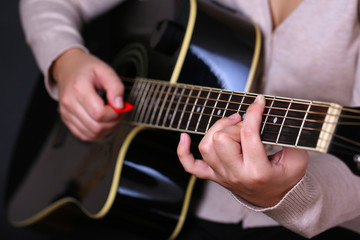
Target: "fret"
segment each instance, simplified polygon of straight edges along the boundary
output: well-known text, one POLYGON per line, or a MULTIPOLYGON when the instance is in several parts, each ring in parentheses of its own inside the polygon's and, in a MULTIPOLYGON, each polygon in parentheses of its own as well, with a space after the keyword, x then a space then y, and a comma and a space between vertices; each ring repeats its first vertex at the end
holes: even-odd
MULTIPOLYGON (((136 103, 138 102, 136 100, 138 96, 137 91, 137 90, 139 83, 140 82, 136 81, 130 86, 128 84, 125 88, 125 89, 129 89, 130 87, 130 91, 128 95, 126 95, 127 97, 126 101, 127 101, 133 105, 135 109, 138 107, 136 103)), ((125 115, 126 120, 130 120, 136 110, 134 110, 125 115)))
POLYGON ((183 103, 182 105, 182 99, 185 98, 186 98, 185 93, 188 93, 189 91, 190 90, 183 87, 181 88, 181 92, 180 94, 176 94, 175 100, 177 100, 176 106, 174 110, 172 119, 171 119, 169 127, 173 128, 173 124, 175 124, 177 127, 179 123, 181 118, 181 110, 178 109, 183 109, 184 105, 183 103))
POLYGON ((143 123, 149 123, 150 117, 155 111, 155 107, 156 109, 158 105, 159 97, 160 97, 162 92, 159 89, 161 88, 163 91, 163 85, 157 84, 155 90, 152 91, 149 98, 149 103, 148 108, 144 111, 146 112, 144 118, 143 123))
POLYGON ((218 103, 221 93, 222 90, 221 89, 219 93, 218 91, 218 95, 217 97, 213 108, 211 112, 209 120, 206 127, 206 131, 205 132, 209 131, 207 130, 213 125, 211 124, 214 114, 214 112, 218 103))
POLYGON ((311 148, 316 147, 318 139, 319 139, 320 131, 322 127, 325 120, 326 114, 328 110, 329 106, 325 105, 318 105, 313 104, 310 108, 309 113, 308 111, 307 119, 304 123, 304 124, 298 143, 299 146, 309 147, 311 148))
POLYGON ((311 101, 308 105, 307 109, 300 127, 300 129, 297 136, 295 144, 295 146, 298 146, 299 141, 302 131, 302 130, 304 126, 304 124, 306 120, 310 109, 312 105, 312 103, 311 101))
POLYGON ((143 106, 139 117, 137 120, 139 122, 144 123, 143 119, 150 102, 151 97, 154 92, 153 88, 157 85, 149 81, 149 84, 148 84, 142 99, 140 100, 143 102, 143 106))
POLYGON ((154 122, 155 116, 160 116, 162 115, 164 106, 167 102, 167 101, 171 87, 166 84, 162 84, 162 87, 159 95, 156 101, 156 108, 153 112, 149 123, 155 125, 156 125, 154 122), (164 94, 162 93, 166 92, 165 97, 163 97, 164 94), (160 109, 159 107, 160 105, 160 109))
MULTIPOLYGON (((260 134, 262 137, 262 135, 264 131, 264 129, 268 120, 270 111, 272 109, 275 98, 276 97, 272 97, 272 100, 270 105, 267 109, 267 113, 263 115, 265 118, 262 125, 260 134)), ((267 105, 268 104, 265 104, 265 110, 267 105)))
POLYGON ((237 112, 240 116, 242 106, 243 106, 244 101, 246 94, 245 92, 242 96, 241 101, 238 107, 237 112))
POLYGON ((192 88, 191 88, 189 93, 187 95, 186 101, 183 108, 178 126, 177 128, 180 129, 186 129, 187 122, 189 117, 190 113, 194 100, 193 96, 193 92, 195 91, 197 91, 192 88))
POLYGON ((204 112, 206 108, 206 106, 208 102, 211 91, 207 90, 206 89, 206 93, 205 91, 201 91, 201 96, 199 102, 198 100, 199 106, 199 107, 202 106, 201 109, 200 114, 199 112, 199 117, 196 124, 195 131, 196 132, 204 132, 201 130, 199 130, 200 123, 202 122, 206 122, 205 118, 204 117, 204 112), (205 97, 201 97, 205 94, 207 95, 205 97))
POLYGON ((285 124, 286 118, 287 116, 293 100, 291 98, 291 101, 290 101, 285 113, 284 117, 285 121, 282 121, 279 131, 277 134, 277 137, 275 143, 279 143, 279 139, 283 128, 284 126, 284 122, 285 124))
POLYGON ((171 127, 170 123, 172 122, 175 114, 174 110, 178 108, 177 107, 179 103, 179 96, 181 96, 182 92, 177 92, 180 90, 184 91, 184 89, 178 89, 180 88, 176 85, 175 87, 171 86, 169 89, 169 93, 171 93, 171 98, 169 102, 164 108, 166 108, 167 109, 163 117, 161 116, 163 115, 159 115, 158 118, 157 122, 160 122, 160 119, 162 119, 162 123, 161 126, 167 127, 171 127), (173 101, 176 100, 175 102, 173 101))
POLYGON ((276 143, 277 138, 280 131, 280 129, 283 124, 285 114, 288 107, 288 103, 286 98, 281 98, 275 97, 272 107, 269 111, 269 114, 267 119, 267 123, 264 127, 262 135, 262 140, 268 142, 272 143, 276 143))
POLYGON ((134 92, 137 93, 137 98, 135 102, 134 101, 135 106, 134 106, 136 111, 134 111, 131 117, 135 122, 141 112, 142 107, 142 103, 143 103, 141 99, 142 99, 146 91, 143 89, 147 87, 148 82, 144 81, 137 81, 136 83, 137 91, 134 92))
POLYGON ((157 101, 159 104, 159 106, 161 102, 161 107, 154 111, 151 118, 151 122, 153 125, 160 126, 159 123, 159 122, 161 118, 164 114, 164 108, 166 108, 167 107, 169 103, 168 99, 170 95, 172 87, 172 86, 165 84, 163 86, 162 92, 166 92, 165 97, 162 97, 163 94, 160 94, 158 99, 157 101))
POLYGON ((228 91, 224 91, 222 90, 219 96, 217 104, 215 108, 211 119, 210 126, 211 126, 217 121, 223 118, 226 110, 226 107, 228 104, 230 96, 231 96, 228 91))
POLYGON ((232 92, 228 92, 227 90, 226 94, 228 95, 228 100, 224 103, 226 103, 224 109, 222 116, 222 118, 232 115, 230 113, 232 112, 230 111, 232 110, 228 109, 233 95, 234 95, 234 94, 233 90, 232 92))
POLYGON ((242 117, 242 119, 245 119, 245 115, 247 110, 250 105, 251 104, 253 103, 257 95, 248 93, 244 93, 245 96, 244 97, 241 108, 240 109, 239 113, 242 117))
POLYGON ((286 115, 284 119, 284 125, 281 130, 281 136, 278 142, 283 144, 295 146, 297 139, 301 126, 304 122, 303 120, 305 116, 306 112, 308 108, 309 102, 297 100, 292 100, 290 108, 286 115))
POLYGON ((226 112, 224 116, 225 117, 227 117, 235 113, 239 113, 239 112, 241 108, 242 103, 244 99, 244 95, 243 94, 239 94, 234 92, 230 92, 231 96, 230 97, 228 103, 226 107, 226 112))
POLYGON ((200 89, 196 89, 194 92, 194 96, 196 94, 196 97, 194 103, 193 101, 193 106, 190 113, 185 130, 192 131, 194 131, 196 128, 197 119, 199 118, 199 115, 195 113, 194 115, 194 109, 197 113, 198 112, 200 111, 200 107, 198 104, 198 102, 202 92, 202 91, 201 87, 200 89), (197 94, 195 93, 197 92, 197 94))
MULTIPOLYGON (((218 120, 231 115, 236 112, 240 114, 243 120, 248 107, 254 102, 254 100, 258 94, 234 92, 225 90, 179 84, 170 84, 160 81, 146 81, 138 80, 133 84, 128 101, 134 104, 135 110, 125 118, 131 117, 133 121, 150 125, 184 130, 190 132, 206 133, 213 124, 218 120)), ((266 96, 265 109, 262 118, 262 123, 260 130, 261 140, 265 143, 287 146, 291 145, 295 147, 306 148, 316 148, 322 130, 329 106, 325 103, 307 101, 295 99, 266 96)))

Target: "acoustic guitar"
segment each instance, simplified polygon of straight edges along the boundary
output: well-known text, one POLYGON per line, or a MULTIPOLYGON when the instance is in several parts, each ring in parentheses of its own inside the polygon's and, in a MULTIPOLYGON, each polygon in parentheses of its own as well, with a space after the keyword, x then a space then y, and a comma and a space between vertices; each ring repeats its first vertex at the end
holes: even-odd
MULTIPOLYGON (((92 223, 108 225, 141 234, 151 239, 175 238, 181 230, 188 212, 196 178, 184 171, 177 158, 176 151, 180 132, 187 132, 197 136, 205 134, 215 121, 237 112, 243 115, 258 94, 251 93, 261 73, 262 36, 258 27, 239 13, 209 0, 173 0, 133 1, 123 3, 111 13, 116 19, 112 26, 114 55, 111 63, 126 84, 126 101, 134 106, 133 110, 123 114, 122 124, 112 133, 102 141, 90 143, 81 141, 73 136, 60 121, 55 107, 51 104, 49 113, 37 101, 32 107, 39 108, 43 115, 29 113, 15 149, 8 181, 7 208, 9 221, 15 226, 22 227, 40 224, 66 229, 65 225, 78 225, 80 220, 88 219, 92 223)), ((344 161, 355 174, 359 174, 358 164, 360 157, 359 130, 359 110, 330 103, 265 95, 266 103, 260 135, 263 143, 334 154, 344 161)))

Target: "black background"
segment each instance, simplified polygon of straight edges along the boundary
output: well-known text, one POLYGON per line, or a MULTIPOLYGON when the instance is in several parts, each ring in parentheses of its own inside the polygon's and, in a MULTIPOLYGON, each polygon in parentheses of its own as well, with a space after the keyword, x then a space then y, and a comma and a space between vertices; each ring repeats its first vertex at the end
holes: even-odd
POLYGON ((39 76, 39 71, 30 50, 25 41, 21 26, 18 9, 18 0, 8 0, 0 2, 0 79, 1 98, 0 105, 1 112, 0 135, 0 154, 1 158, 0 175, 0 217, 0 239, 43 239, 43 237, 26 229, 20 229, 14 228, 8 224, 5 211, 4 204, 6 181, 11 155, 17 135, 20 131, 20 127, 32 93, 39 76))

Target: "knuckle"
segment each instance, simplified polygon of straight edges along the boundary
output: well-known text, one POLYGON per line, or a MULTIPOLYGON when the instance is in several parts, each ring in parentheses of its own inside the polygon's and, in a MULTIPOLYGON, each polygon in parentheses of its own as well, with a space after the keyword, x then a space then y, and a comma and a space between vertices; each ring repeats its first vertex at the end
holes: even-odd
POLYGON ((96 124, 92 127, 91 136, 92 138, 96 138, 100 135, 101 135, 104 130, 102 126, 100 124, 96 124))
POLYGON ((261 170, 256 168, 257 169, 253 169, 250 173, 251 173, 249 179, 251 183, 254 187, 263 185, 268 182, 269 178, 270 177, 261 170))
POLYGON ((240 131, 241 131, 241 136, 247 139, 251 139, 253 135, 253 133, 252 129, 246 126, 243 126, 240 131))
POLYGON ((89 110, 89 115, 90 113, 91 118, 97 122, 101 121, 104 116, 104 114, 102 110, 97 108, 93 108, 89 110))
POLYGON ((205 155, 209 153, 210 152, 210 148, 209 144, 205 143, 206 142, 201 141, 198 147, 199 150, 202 155, 205 155))
POLYGON ((219 131, 215 133, 214 132, 213 139, 214 143, 216 144, 220 144, 224 142, 228 139, 228 135, 226 133, 219 131))

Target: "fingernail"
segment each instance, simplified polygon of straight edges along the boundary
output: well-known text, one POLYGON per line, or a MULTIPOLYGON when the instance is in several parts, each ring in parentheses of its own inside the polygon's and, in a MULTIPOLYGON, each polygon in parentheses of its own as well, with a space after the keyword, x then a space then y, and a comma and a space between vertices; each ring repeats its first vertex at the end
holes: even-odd
POLYGON ((265 99, 263 95, 259 95, 255 98, 254 102, 256 102, 265 103, 265 99))
POLYGON ((227 118, 233 119, 237 119, 239 116, 239 114, 237 113, 235 113, 231 115, 227 118))
POLYGON ((115 108, 120 109, 122 109, 124 107, 123 98, 120 96, 119 96, 115 98, 115 108))
POLYGON ((178 143, 183 144, 185 140, 184 139, 184 133, 181 133, 180 136, 180 142, 178 143))

